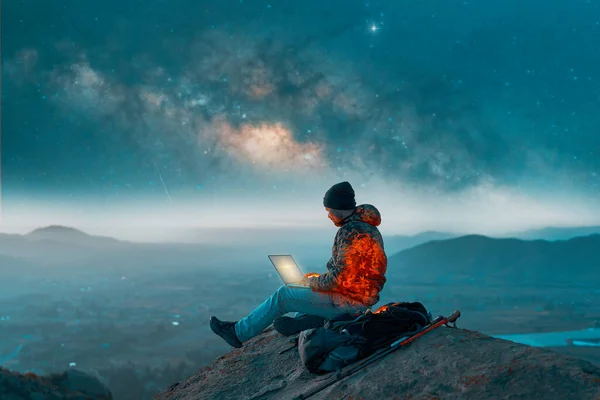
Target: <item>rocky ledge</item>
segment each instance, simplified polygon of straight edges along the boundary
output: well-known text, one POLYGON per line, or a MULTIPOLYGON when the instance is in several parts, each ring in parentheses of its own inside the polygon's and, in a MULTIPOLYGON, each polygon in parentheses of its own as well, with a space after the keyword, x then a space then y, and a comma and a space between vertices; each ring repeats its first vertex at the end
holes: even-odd
MULTIPOLYGON (((572 400, 600 399, 600 368, 577 358, 490 337, 474 331, 442 327, 421 337, 408 346, 393 353, 316 395, 310 399, 453 399, 507 399, 572 400)), ((310 374, 302 367, 296 349, 280 354, 282 350, 290 347, 290 341, 270 328, 241 348, 232 350, 184 381, 176 383, 157 396, 155 400, 232 399, 292 399, 322 383, 329 375, 318 376, 310 374)))
POLYGON ((0 400, 7 400, 112 400, 113 398, 109 390, 97 379, 78 370, 72 369, 62 373, 42 376, 31 373, 22 374, 4 369, 0 367, 0 400))

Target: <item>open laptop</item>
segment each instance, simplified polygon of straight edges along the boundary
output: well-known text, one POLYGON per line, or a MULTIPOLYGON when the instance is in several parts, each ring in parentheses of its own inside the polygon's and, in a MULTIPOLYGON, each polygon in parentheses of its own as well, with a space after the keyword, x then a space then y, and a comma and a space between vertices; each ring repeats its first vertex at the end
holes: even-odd
POLYGON ((298 283, 302 281, 304 275, 295 261, 291 255, 269 255, 268 257, 284 282, 286 286, 292 287, 305 288, 309 288, 308 286, 298 283))

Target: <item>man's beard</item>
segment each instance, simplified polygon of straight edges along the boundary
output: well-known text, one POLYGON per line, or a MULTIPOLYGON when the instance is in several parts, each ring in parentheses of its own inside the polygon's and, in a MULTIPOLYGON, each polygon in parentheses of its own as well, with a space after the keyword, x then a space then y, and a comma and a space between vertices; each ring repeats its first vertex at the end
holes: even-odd
POLYGON ((344 224, 341 223, 345 220, 343 219, 341 219, 337 221, 333 221, 333 222, 336 227, 340 227, 344 224))

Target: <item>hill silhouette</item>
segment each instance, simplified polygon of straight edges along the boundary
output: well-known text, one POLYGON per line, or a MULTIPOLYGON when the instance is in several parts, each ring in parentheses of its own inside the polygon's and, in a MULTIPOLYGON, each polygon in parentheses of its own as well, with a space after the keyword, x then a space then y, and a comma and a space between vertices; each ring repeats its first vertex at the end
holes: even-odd
POLYGON ((75 228, 58 225, 50 225, 50 226, 39 228, 32 231, 25 235, 24 238, 35 240, 47 240, 67 243, 80 245, 95 246, 117 245, 124 242, 117 239, 109 237, 91 235, 75 228))
POLYGON ((61 266, 72 264, 79 265, 91 258, 98 259, 101 254, 111 254, 118 250, 134 248, 133 244, 110 237, 94 236, 74 228, 55 225, 36 229, 24 235, 12 234, 0 234, 0 255, 7 256, 26 261, 38 266, 53 264, 61 266))
POLYGON ((110 265, 130 265, 134 264, 148 266, 171 261, 175 258, 179 260, 183 259, 196 260, 199 254, 214 257, 223 251, 222 246, 208 245, 201 243, 146 243, 132 242, 109 237, 92 235, 74 228, 56 225, 52 225, 42 228, 36 229, 24 235, 12 234, 0 234, 0 255, 29 262, 36 267, 58 266, 62 268, 73 266, 78 267, 85 265, 89 268, 95 266, 104 268, 110 265))
MULTIPOLYGON (((600 369, 585 361, 576 358, 489 337, 473 331, 442 327, 427 334, 406 347, 393 353, 316 395, 310 399, 436 399, 440 400, 508 398, 538 400, 590 400, 600 398, 600 369)), ((241 348, 229 352, 184 381, 176 383, 157 396, 155 400, 245 399, 249 400, 292 399, 318 385, 330 375, 320 376, 312 375, 302 367, 296 350, 278 354, 291 345, 287 339, 270 328, 241 348)))
POLYGON ((86 237, 89 237, 90 235, 80 230, 70 227, 59 225, 50 225, 50 226, 38 228, 32 231, 26 235, 31 237, 48 236, 52 235, 57 236, 86 237))
POLYGON ((550 282, 585 282, 589 279, 600 277, 600 235, 583 236, 561 241, 529 240, 494 238, 478 235, 469 235, 445 240, 432 241, 400 252, 388 258, 388 277, 392 279, 401 278, 439 284, 461 281, 483 281, 522 284, 550 282))

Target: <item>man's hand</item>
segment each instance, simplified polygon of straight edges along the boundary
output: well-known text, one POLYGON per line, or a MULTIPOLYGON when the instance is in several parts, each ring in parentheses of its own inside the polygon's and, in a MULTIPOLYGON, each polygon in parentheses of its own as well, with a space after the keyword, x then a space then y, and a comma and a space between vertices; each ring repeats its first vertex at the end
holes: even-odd
POLYGON ((298 281, 298 284, 306 286, 309 286, 309 282, 308 278, 304 277, 299 283, 298 281))
POLYGON ((311 272, 304 275, 304 277, 300 283, 304 285, 310 287, 310 284, 311 278, 315 278, 319 276, 320 276, 320 274, 311 272))

